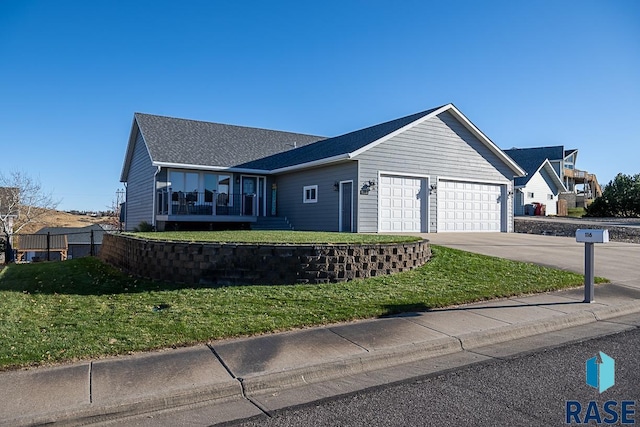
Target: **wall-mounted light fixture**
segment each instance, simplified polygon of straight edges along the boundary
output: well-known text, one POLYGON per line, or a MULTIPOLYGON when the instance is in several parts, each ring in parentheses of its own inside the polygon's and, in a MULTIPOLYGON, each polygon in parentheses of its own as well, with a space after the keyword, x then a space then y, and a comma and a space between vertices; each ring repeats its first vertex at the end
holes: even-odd
POLYGON ((432 184, 430 185, 429 194, 433 194, 435 193, 437 189, 437 185, 436 184, 432 184))
POLYGON ((375 181, 371 180, 363 183, 362 188, 361 186, 360 194, 367 194, 370 192, 368 191, 374 190, 376 185, 375 181))
POLYGON ((513 196, 514 192, 511 190, 509 190, 507 194, 508 198, 509 197, 513 196))
POLYGON ((337 181, 335 181, 333 185, 334 192, 335 191, 339 191, 339 182, 337 181))

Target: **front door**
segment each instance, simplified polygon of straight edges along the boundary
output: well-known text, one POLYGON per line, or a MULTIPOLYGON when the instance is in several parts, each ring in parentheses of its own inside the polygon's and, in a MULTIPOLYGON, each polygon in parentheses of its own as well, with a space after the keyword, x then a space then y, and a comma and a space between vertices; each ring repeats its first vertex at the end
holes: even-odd
POLYGON ((353 232, 353 181, 340 182, 340 218, 339 231, 344 232, 353 232))
POLYGON ((257 177, 246 177, 242 176, 242 214, 245 215, 253 216, 257 215, 257 208, 256 204, 257 200, 257 177))

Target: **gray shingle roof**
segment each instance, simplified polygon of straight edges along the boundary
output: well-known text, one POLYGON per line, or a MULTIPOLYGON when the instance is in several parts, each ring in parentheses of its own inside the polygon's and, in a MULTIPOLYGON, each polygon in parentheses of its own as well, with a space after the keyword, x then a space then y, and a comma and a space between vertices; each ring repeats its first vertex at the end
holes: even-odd
POLYGON ((252 161, 315 142, 325 137, 254 128, 175 118, 138 113, 135 113, 135 119, 145 140, 153 161, 178 164, 229 167, 252 161))
POLYGON ((562 160, 564 155, 564 150, 563 146, 554 146, 550 147, 541 147, 518 149, 514 149, 502 150, 517 163, 527 172, 527 176, 523 177, 515 178, 514 183, 515 186, 525 186, 531 178, 546 159, 553 160, 562 160))
POLYGON ((442 107, 432 109, 376 125, 339 136, 322 140, 296 149, 277 154, 250 162, 238 165, 242 167, 267 170, 273 170, 329 158, 354 152, 431 113, 442 107))

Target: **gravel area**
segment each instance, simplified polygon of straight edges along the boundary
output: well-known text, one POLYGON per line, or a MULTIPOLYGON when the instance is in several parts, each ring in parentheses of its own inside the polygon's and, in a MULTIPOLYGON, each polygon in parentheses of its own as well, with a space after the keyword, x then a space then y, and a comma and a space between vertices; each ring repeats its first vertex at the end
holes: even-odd
POLYGON ((640 244, 640 218, 575 218, 535 217, 516 217, 514 221, 515 228, 515 232, 529 234, 538 234, 570 237, 574 236, 577 229, 584 228, 605 229, 609 230, 609 236, 611 241, 623 242, 640 244))

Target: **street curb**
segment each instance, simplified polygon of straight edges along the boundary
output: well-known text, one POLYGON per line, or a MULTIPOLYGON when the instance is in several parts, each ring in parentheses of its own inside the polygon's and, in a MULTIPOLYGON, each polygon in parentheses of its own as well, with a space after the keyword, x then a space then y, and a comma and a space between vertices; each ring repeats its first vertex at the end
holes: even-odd
POLYGON ((518 324, 513 324, 478 332, 465 333, 457 336, 460 341, 464 350, 472 349, 500 343, 512 340, 524 338, 536 335, 595 322, 598 320, 592 312, 576 312, 568 314, 560 315, 548 319, 528 321, 518 324))
POLYGON ((607 320, 615 317, 619 317, 640 312, 640 301, 635 301, 616 306, 610 306, 599 308, 595 310, 592 310, 597 320, 600 321, 607 320))
POLYGON ((320 364, 274 373, 261 374, 238 379, 242 382, 245 395, 273 393, 285 388, 292 388, 313 383, 321 382, 341 377, 390 367, 418 361, 437 356, 450 354, 462 351, 460 341, 454 337, 444 337, 433 340, 394 347, 367 353, 359 356, 344 359, 340 359, 320 364))
POLYGON ((103 405, 94 405, 88 404, 84 407, 78 407, 67 411, 16 418, 9 420, 0 420, 0 426, 13 426, 17 427, 50 424, 54 423, 61 426, 74 426, 111 420, 183 406, 205 402, 243 397, 241 385, 235 379, 225 383, 193 389, 186 389, 181 392, 163 396, 155 396, 136 400, 132 402, 103 405))

